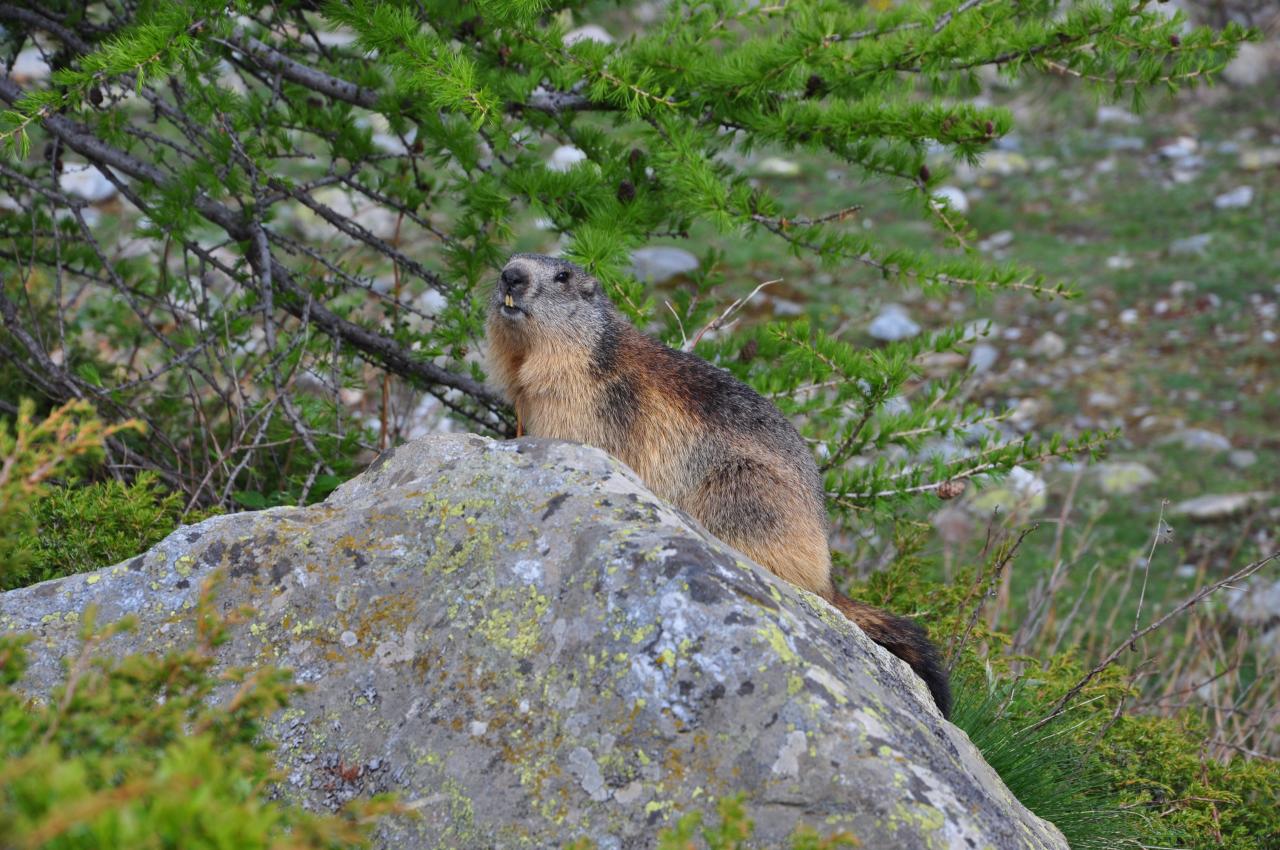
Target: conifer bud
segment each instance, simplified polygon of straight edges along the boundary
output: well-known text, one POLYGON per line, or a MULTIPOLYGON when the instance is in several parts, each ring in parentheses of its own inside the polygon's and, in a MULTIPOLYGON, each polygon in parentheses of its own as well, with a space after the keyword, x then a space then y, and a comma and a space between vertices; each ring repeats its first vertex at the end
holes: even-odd
POLYGON ((627 203, 634 199, 636 194, 636 190, 634 184, 628 180, 624 180, 620 182, 617 191, 617 197, 620 202, 627 203))
POLYGON ((966 484, 964 480, 949 480, 938 485, 936 493, 942 500, 950 500, 964 493, 966 488, 966 484))
POLYGON ((757 340, 751 339, 744 344, 739 353, 739 360, 743 363, 749 363, 757 357, 759 346, 757 340))
POLYGON ((89 88, 88 93, 88 98, 91 104, 95 107, 101 107, 103 100, 103 95, 101 89, 95 85, 89 88))
POLYGON ((1181 40, 1179 35, 1175 34, 1170 34, 1169 41, 1172 46, 1177 47, 1181 45, 1181 40))
POLYGON ((644 157, 643 152, 638 148, 633 148, 630 152, 628 159, 629 166, 634 169, 640 166, 644 157))
POLYGON ((805 90, 805 98, 811 98, 822 95, 826 88, 824 80, 818 74, 811 74, 807 80, 805 90))
POLYGON ((926 184, 931 178, 931 172, 927 165, 928 164, 921 164, 919 171, 919 179, 926 184))

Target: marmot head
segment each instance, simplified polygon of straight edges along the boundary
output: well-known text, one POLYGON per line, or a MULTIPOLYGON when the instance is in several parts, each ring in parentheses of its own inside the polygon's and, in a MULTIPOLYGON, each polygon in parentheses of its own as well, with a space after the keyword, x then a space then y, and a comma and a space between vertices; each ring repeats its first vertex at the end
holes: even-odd
POLYGON ((528 335, 552 335, 587 342, 594 336, 593 331, 604 326, 613 308, 597 280, 582 268, 570 262, 542 255, 522 253, 512 256, 502 271, 490 301, 490 322, 507 330, 528 335))

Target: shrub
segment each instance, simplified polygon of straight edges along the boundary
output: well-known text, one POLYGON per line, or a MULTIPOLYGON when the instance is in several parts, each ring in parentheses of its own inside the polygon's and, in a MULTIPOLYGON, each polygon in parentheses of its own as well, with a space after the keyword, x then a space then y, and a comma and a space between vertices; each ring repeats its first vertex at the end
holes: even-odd
POLYGON ((1267 850, 1280 844, 1280 813, 1273 804, 1280 793, 1280 762, 1265 755, 1254 759, 1210 748, 1215 734, 1192 705, 1156 717, 1135 709, 1133 677, 1122 665, 1111 665, 1089 679, 1091 667, 1078 646, 1038 659, 1008 652, 1012 637, 990 627, 982 613, 985 601, 992 596, 1002 570, 1016 554, 1016 540, 993 546, 983 567, 961 571, 954 582, 942 583, 926 578, 938 570, 920 552, 925 538, 918 528, 902 527, 894 542, 899 555, 888 568, 851 588, 861 599, 928 622, 932 636, 951 636, 950 652, 954 669, 955 708, 953 716, 1024 806, 1061 828, 1073 848, 1182 847, 1198 850, 1267 850), (1081 682, 1088 683, 1062 714, 1040 725, 1081 682))

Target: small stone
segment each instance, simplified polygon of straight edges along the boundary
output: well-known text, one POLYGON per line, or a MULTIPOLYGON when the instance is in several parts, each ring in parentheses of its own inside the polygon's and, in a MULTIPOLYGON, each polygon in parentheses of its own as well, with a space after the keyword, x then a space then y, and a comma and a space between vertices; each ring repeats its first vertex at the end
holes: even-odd
POLYGON ((50 75, 52 69, 42 56, 40 51, 34 48, 28 48, 19 52, 8 75, 17 83, 24 84, 46 80, 50 75))
POLYGON ((1247 469, 1252 467, 1257 463, 1258 455, 1254 451, 1246 449, 1232 450, 1228 455, 1228 460, 1231 465, 1238 469, 1247 469))
POLYGON ((960 369, 965 367, 969 359, 957 352, 947 352, 927 352, 918 357, 918 362, 925 375, 932 378, 939 378, 947 376, 960 369))
POLYGON ((1177 444, 1188 450, 1197 451, 1210 451, 1215 452, 1230 451, 1232 447, 1230 440, 1221 434, 1207 429, 1199 428, 1183 428, 1167 436, 1158 442, 1162 445, 1177 444))
POLYGON ((68 165, 59 178, 59 185, 62 190, 92 203, 98 203, 112 198, 117 192, 116 186, 97 168, 89 165, 75 166, 68 165))
POLYGON ((1245 512, 1268 499, 1271 494, 1264 491, 1238 493, 1206 495, 1179 503, 1170 508, 1169 515, 1176 517, 1185 517, 1194 521, 1212 521, 1231 518, 1245 512))
POLYGON ((920 333, 921 327, 909 317, 905 308, 897 304, 888 304, 883 307, 880 313, 868 326, 868 332, 873 338, 884 341, 894 341, 911 338, 920 333))
POLYGON ((971 349, 968 365, 976 374, 982 374, 988 372, 998 360, 999 352, 996 347, 988 343, 978 343, 971 349))
POLYGON ((770 157, 762 160, 756 164, 755 171, 759 176, 778 177, 795 177, 800 175, 802 170, 800 165, 792 161, 776 157, 770 157))
POLYGON ((1238 44, 1236 56, 1222 71, 1222 75, 1228 82, 1241 87, 1249 87, 1258 85, 1270 77, 1274 48, 1262 43, 1246 43, 1238 44))
POLYGON ((469 731, 472 737, 480 737, 487 733, 488 726, 487 722, 481 721, 471 721, 469 725, 469 731))
POLYGON ((1253 186, 1243 185, 1216 197, 1213 202, 1216 209, 1238 209, 1247 207, 1253 202, 1254 194, 1253 186))
POLYGON ((604 44, 612 44, 615 40, 604 28, 594 24, 588 24, 572 30, 565 34, 563 41, 566 46, 571 46, 581 41, 589 41, 604 44))
POLYGON ((691 274, 699 268, 699 259, 694 255, 685 249, 663 246, 656 246, 637 249, 631 255, 631 274, 639 280, 652 283, 662 283, 678 276, 691 274))
POLYGON ((977 247, 984 252, 989 252, 1007 247, 1014 241, 1014 235, 1012 231, 1004 230, 995 233, 985 239, 979 241, 977 247))
POLYGON ((1110 256, 1106 261, 1105 264, 1108 269, 1115 270, 1125 270, 1135 267, 1136 261, 1131 257, 1124 254, 1110 256))
POLYGON ((1209 233, 1202 233, 1176 240, 1170 244, 1170 253, 1174 255, 1204 255, 1207 251, 1209 245, 1213 239, 1213 235, 1209 233))
POLYGON ((1102 492, 1112 495, 1130 495, 1158 480, 1156 473, 1142 463, 1125 461, 1107 461, 1094 467, 1093 473, 1102 492))
POLYGON ((1031 170, 1031 162, 1019 152, 995 150, 987 153, 983 156, 981 163, 981 170, 1003 176, 1008 176, 1025 173, 1031 170))
POLYGON ((1141 123, 1141 118, 1129 110, 1124 108, 1110 105, 1102 105, 1097 108, 1096 119, 1099 124, 1110 124, 1137 125, 1141 123))
POLYGON ((362 404, 364 397, 364 391, 359 389, 344 387, 338 390, 339 399, 344 406, 351 407, 356 407, 362 404))
POLYGON ((563 145, 556 148, 547 162, 547 169, 558 172, 566 172, 587 159, 585 152, 573 145, 563 145))
POLYGON ((341 633, 339 640, 342 645, 346 647, 354 647, 358 642, 358 637, 354 631, 348 630, 341 633))
POLYGON ((1243 170, 1256 171, 1280 166, 1280 147, 1272 148, 1254 149, 1242 151, 1239 156, 1239 165, 1243 170))
POLYGON ((1198 149, 1198 141, 1192 137, 1182 136, 1167 144, 1161 146, 1156 150, 1160 156, 1172 160, 1185 160, 1194 155, 1198 149))
POLYGON ((1099 390, 1094 390, 1089 395, 1087 399, 1087 404, 1092 407, 1107 409, 1113 409, 1119 406, 1120 401, 1118 397, 1105 391, 1099 390))
POLYGON ((1120 323, 1127 325, 1132 325, 1137 323, 1140 317, 1138 310, 1131 308, 1129 308, 1122 311, 1118 316, 1120 323))
POLYGON ((1056 359, 1064 354, 1067 348, 1065 341, 1058 335, 1051 331, 1042 335, 1032 346, 1030 350, 1032 354, 1049 359, 1056 359))
POLYGON ((966 214, 970 208, 969 200, 965 192, 957 186, 945 185, 934 190, 933 197, 946 202, 952 209, 961 214, 966 214))

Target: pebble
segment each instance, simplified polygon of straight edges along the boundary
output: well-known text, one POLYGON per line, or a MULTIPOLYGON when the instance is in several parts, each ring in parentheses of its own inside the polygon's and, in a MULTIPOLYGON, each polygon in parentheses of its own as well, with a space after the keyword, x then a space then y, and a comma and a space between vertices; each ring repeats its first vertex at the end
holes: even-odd
POLYGON ((1256 171, 1280 166, 1280 147, 1271 148, 1255 149, 1242 151, 1239 156, 1239 165, 1243 170, 1256 171))
POLYGON ((1050 359, 1056 359, 1065 353, 1067 347, 1065 341, 1058 335, 1050 331, 1042 335, 1032 346, 1030 350, 1032 354, 1050 359))
POLYGON ((1216 197, 1213 203, 1216 209, 1238 209, 1247 207, 1253 202, 1254 194, 1253 186, 1243 185, 1216 197))
POLYGON ((1107 258, 1105 264, 1108 269, 1115 270, 1126 270, 1132 268, 1136 265, 1136 261, 1131 256, 1123 254, 1119 254, 1107 258))
POLYGON ((587 159, 586 153, 573 145, 564 145, 556 148, 547 161, 547 169, 558 172, 567 172, 580 163, 587 159))
POLYGON ((944 201, 954 210, 959 213, 964 214, 968 212, 970 208, 969 200, 965 192, 957 186, 945 185, 934 190, 933 196, 938 199, 944 201))
POLYGON ((1099 124, 1112 124, 1137 125, 1141 123, 1141 118, 1129 110, 1121 107, 1106 105, 1098 106, 1096 119, 1099 124))
POLYGON ((1014 232, 1007 230, 995 232, 989 237, 980 241, 977 247, 984 252, 988 252, 1001 249, 1010 245, 1014 240, 1014 232))
POLYGON ((10 77, 19 84, 25 84, 45 80, 50 76, 51 68, 37 49, 33 48, 28 48, 19 52, 9 73, 10 77))
POLYGON ((680 248, 664 246, 656 246, 637 249, 631 253, 631 274, 639 280, 652 283, 662 283, 678 276, 690 274, 699 268, 699 259, 688 251, 680 248))
POLYGON ((590 41, 605 44, 612 44, 615 40, 604 28, 594 24, 589 24, 574 29, 565 34, 563 41, 566 46, 571 46, 581 41, 590 41))
POLYGON ((774 177, 795 177, 801 175, 801 168, 799 164, 792 161, 776 157, 769 157, 756 164, 755 170, 758 175, 774 177))
POLYGON ((868 332, 873 338, 884 341, 894 341, 911 338, 920 333, 921 327, 909 317, 905 308, 897 304, 888 304, 883 307, 880 313, 868 326, 868 332))
POLYGON ((1196 139, 1186 136, 1182 136, 1169 143, 1160 146, 1157 150, 1159 155, 1171 160, 1186 160, 1195 154, 1199 146, 1196 139))
POLYGON ((1183 428, 1168 435, 1159 441, 1161 445, 1178 444, 1186 449, 1196 451, 1229 451, 1233 448, 1229 439, 1221 434, 1204 428, 1183 428))
POLYGON ((1257 463, 1258 455, 1254 451, 1246 449, 1232 450, 1228 455, 1228 460, 1231 465, 1238 469, 1247 469, 1252 467, 1257 463))
POLYGON ((969 367, 977 374, 982 374, 989 371, 998 360, 999 352, 996 347, 987 343, 978 343, 971 350, 968 363, 969 367))
POLYGON ((1176 255, 1204 255, 1213 238, 1212 233, 1202 233, 1176 240, 1170 244, 1170 253, 1176 255))
POLYGON ((117 190, 114 184, 94 166, 79 166, 67 165, 59 179, 60 188, 65 192, 76 196, 92 203, 97 203, 107 200, 116 195, 117 190))
POLYGON ((1118 317, 1121 323, 1127 325, 1135 325, 1139 320, 1140 316, 1138 310, 1131 308, 1127 308, 1120 313, 1118 317))
POLYGON ((1093 469, 1093 473, 1100 487, 1104 493, 1115 495, 1130 495, 1158 480, 1156 473, 1141 463, 1129 461, 1109 461, 1096 465, 1093 469))
POLYGON ((1211 521, 1230 518, 1245 512, 1270 497, 1270 493, 1263 491, 1206 495, 1181 502, 1171 507, 1169 511, 1170 516, 1187 518, 1194 521, 1211 521))

